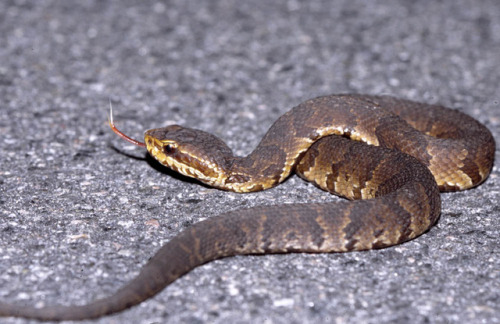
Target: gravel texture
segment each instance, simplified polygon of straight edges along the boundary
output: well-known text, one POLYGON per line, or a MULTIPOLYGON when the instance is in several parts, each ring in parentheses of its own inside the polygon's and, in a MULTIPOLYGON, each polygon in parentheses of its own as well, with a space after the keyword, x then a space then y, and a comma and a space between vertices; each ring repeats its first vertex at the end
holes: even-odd
MULTIPOLYGON (((431 103, 438 102, 463 111, 480 120, 500 139, 500 4, 497 0, 417 1, 259 1, 255 0, 93 1, 4 0, 0 4, 0 300, 41 305, 84 303, 111 294, 130 279, 157 249, 183 229, 203 219, 246 206, 336 199, 294 176, 281 186, 265 192, 243 195, 214 190, 160 168, 142 150, 119 139, 105 124, 109 99, 114 104, 116 122, 123 131, 139 139, 145 129, 176 123, 211 131, 228 142, 237 154, 248 154, 276 118, 305 99, 332 93, 389 94, 431 103)), ((483 186, 464 192, 443 194, 443 209, 439 223, 421 238, 386 250, 342 254, 250 256, 220 260, 196 269, 151 299, 133 309, 95 321, 99 323, 500 323, 500 173, 497 166, 483 186)), ((18 319, 2 319, 1 323, 26 323, 18 319)))

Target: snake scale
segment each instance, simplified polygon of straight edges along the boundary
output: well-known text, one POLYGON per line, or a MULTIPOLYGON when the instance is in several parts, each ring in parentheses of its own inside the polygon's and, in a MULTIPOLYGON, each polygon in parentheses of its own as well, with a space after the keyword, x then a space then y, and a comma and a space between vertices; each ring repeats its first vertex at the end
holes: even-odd
POLYGON ((455 110, 386 96, 332 95, 309 100, 295 107, 275 122, 252 153, 245 157, 235 157, 223 141, 208 133, 175 125, 146 131, 144 143, 133 140, 117 130, 111 119, 109 124, 116 133, 137 145, 146 146, 149 154, 167 167, 214 187, 239 192, 247 192, 268 189, 283 181, 293 172, 323 189, 349 199, 341 202, 263 206, 229 212, 200 222, 183 231, 162 247, 141 270, 138 276, 111 296, 80 306, 58 306, 39 308, 31 306, 0 303, 0 316, 11 316, 45 320, 77 320, 95 318, 124 310, 153 296, 193 268, 216 259, 235 255, 298 252, 340 252, 382 248, 401 243, 414 238, 428 230, 439 217, 441 204, 439 191, 463 190, 481 184, 490 172, 494 161, 495 141, 487 128, 474 119, 455 110))

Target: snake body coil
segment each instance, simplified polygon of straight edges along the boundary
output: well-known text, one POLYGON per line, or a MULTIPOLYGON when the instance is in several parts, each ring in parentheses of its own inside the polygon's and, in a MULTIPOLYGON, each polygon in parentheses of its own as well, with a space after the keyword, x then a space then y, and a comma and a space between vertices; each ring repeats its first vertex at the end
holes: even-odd
POLYGON ((338 95, 312 99, 297 106, 276 121, 253 152, 246 157, 235 157, 222 141, 208 133, 175 125, 146 131, 145 145, 152 156, 167 167, 221 189, 243 192, 263 190, 277 185, 294 172, 323 189, 354 201, 257 207, 230 212, 198 223, 182 232, 161 248, 132 281, 111 296, 82 306, 61 306, 38 308, 0 303, 0 316, 13 316, 47 320, 68 320, 94 318, 117 312, 137 304, 154 295, 178 278, 201 264, 232 255, 296 252, 340 252, 381 248, 401 243, 420 235, 435 223, 440 213, 440 190, 463 190, 477 185, 486 179, 492 168, 495 142, 487 128, 471 117, 450 109, 388 97, 353 95, 338 95))

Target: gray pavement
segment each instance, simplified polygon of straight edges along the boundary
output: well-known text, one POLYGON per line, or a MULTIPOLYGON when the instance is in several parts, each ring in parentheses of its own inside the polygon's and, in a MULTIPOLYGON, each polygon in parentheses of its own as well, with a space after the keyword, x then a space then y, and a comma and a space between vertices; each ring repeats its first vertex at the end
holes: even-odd
MULTIPOLYGON (((389 94, 432 103, 438 102, 467 113, 485 123, 500 142, 500 4, 497 0, 483 1, 258 1, 254 0, 188 1, 83 1, 13 0, 0 3, 0 300, 37 305, 80 304, 111 294, 128 281, 157 249, 187 226, 222 212, 255 205, 336 200, 294 176, 281 186, 265 192, 244 195, 213 190, 159 168, 141 149, 123 142, 107 128, 106 117, 109 97, 114 104, 116 124, 129 135, 140 138, 144 130, 175 123, 210 131, 224 139, 239 154, 248 154, 277 117, 305 99, 333 93, 389 94)), ((497 166, 485 184, 471 191, 443 194, 443 210, 438 224, 418 239, 386 250, 342 254, 250 256, 218 260, 192 271, 152 299, 128 311, 95 321, 99 323, 500 323, 500 172, 497 166)), ((0 319, 0 323, 26 323, 15 319, 0 319)))

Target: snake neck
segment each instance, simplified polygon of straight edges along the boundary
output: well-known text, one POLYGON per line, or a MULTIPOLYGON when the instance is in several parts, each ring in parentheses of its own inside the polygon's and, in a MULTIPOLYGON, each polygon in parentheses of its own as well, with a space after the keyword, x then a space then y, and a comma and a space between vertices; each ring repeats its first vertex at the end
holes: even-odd
POLYGON ((222 189, 237 192, 253 192, 269 189, 281 183, 294 171, 295 167, 303 155, 316 140, 322 137, 336 133, 332 131, 327 133, 319 135, 315 133, 305 137, 289 137, 285 140, 268 133, 263 139, 252 153, 245 157, 239 157, 233 156, 227 160, 226 167, 224 171, 224 175, 219 184, 210 184, 222 189))
POLYGON ((231 162, 228 170, 225 177, 218 187, 227 190, 237 192, 253 192, 265 190, 273 187, 279 184, 290 175, 292 169, 295 165, 295 160, 290 163, 270 164, 263 165, 262 160, 257 160, 252 157, 252 155, 245 157, 234 157, 231 162))
POLYGON ((227 156, 225 165, 222 169, 223 175, 219 174, 217 179, 206 183, 217 188, 237 192, 254 192, 269 189, 284 181, 293 171, 298 162, 310 146, 319 139, 331 135, 337 135, 346 136, 352 139, 376 145, 378 140, 361 126, 361 132, 354 129, 357 124, 358 115, 349 115, 345 118, 339 118, 344 110, 346 105, 351 106, 358 105, 362 113, 361 120, 365 120, 364 115, 375 115, 383 113, 378 107, 366 106, 366 102, 357 100, 347 103, 348 99, 341 96, 334 98, 321 97, 301 104, 279 118, 270 128, 253 152, 245 157, 227 156))

